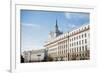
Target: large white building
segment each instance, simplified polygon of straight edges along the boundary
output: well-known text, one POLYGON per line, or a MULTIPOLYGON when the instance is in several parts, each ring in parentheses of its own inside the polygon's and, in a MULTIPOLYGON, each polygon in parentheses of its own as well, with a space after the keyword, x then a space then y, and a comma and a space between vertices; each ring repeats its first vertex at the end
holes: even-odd
POLYGON ((51 32, 50 31, 49 38, 45 43, 44 46, 48 51, 48 56, 50 56, 54 59, 52 60, 58 60, 56 61, 61 60, 89 60, 90 58, 90 26, 89 24, 85 24, 77 28, 75 28, 68 32, 64 33, 60 32, 59 28, 58 30, 58 25, 56 20, 55 31, 51 32))

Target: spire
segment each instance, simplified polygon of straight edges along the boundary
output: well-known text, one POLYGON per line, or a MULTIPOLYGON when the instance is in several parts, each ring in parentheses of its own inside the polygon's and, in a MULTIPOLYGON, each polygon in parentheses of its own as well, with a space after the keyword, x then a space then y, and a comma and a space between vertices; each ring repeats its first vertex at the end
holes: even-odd
POLYGON ((57 22, 57 18, 56 21, 56 27, 58 27, 57 22))
POLYGON ((58 27, 57 18, 56 20, 55 31, 56 32, 58 32, 58 27))
POLYGON ((50 32, 49 35, 50 39, 52 39, 64 33, 60 31, 58 27, 57 19, 56 18, 56 23, 54 29, 54 31, 50 32))
POLYGON ((56 28, 58 28, 57 18, 56 21, 56 28))

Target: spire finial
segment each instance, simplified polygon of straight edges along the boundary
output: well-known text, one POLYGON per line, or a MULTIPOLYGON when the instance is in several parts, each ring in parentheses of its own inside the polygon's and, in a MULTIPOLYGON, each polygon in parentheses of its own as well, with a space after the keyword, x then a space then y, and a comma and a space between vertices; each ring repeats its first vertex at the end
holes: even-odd
POLYGON ((56 28, 58 28, 57 18, 56 21, 56 28))
POLYGON ((57 18, 56 20, 56 26, 57 24, 57 18))

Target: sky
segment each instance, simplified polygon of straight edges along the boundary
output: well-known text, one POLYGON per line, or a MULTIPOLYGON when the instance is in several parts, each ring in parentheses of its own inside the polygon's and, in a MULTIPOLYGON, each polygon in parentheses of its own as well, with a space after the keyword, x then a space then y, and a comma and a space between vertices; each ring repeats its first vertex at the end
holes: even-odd
POLYGON ((50 11, 52 12, 48 11, 38 11, 34 10, 36 11, 32 10, 21 10, 20 13, 21 30, 21 49, 22 51, 29 50, 40 49, 44 48, 43 46, 45 41, 49 38, 48 37, 50 31, 54 31, 55 26, 56 22, 57 19, 59 30, 63 32, 67 32, 82 25, 87 24, 88 24, 90 20, 89 20, 90 15, 89 13, 73 12, 56 12, 50 11))

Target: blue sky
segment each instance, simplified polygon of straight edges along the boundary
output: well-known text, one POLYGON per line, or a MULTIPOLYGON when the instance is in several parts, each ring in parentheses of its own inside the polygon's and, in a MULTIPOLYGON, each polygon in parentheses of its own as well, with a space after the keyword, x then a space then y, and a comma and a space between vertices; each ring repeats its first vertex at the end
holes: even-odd
POLYGON ((84 24, 88 24, 89 22, 89 13, 71 12, 58 12, 42 11, 26 10, 21 10, 21 17, 20 15, 21 23, 21 49, 24 50, 39 49, 43 48, 44 41, 45 42, 48 38, 48 36, 49 32, 54 30, 54 27, 56 23, 56 19, 58 22, 59 30, 64 31, 62 32, 66 32, 73 29, 74 28, 78 27, 84 24))

